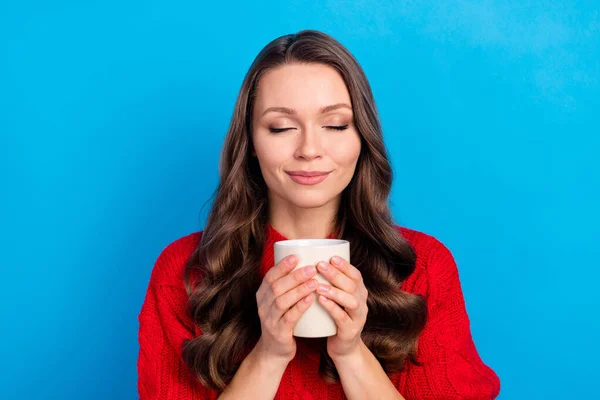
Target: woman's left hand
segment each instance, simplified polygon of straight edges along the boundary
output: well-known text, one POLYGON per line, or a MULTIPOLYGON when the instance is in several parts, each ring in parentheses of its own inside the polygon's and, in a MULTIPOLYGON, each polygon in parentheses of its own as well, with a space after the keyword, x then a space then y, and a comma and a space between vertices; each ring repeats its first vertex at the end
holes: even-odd
POLYGON ((322 262, 317 265, 317 269, 332 285, 320 284, 317 290, 319 302, 329 313, 335 321, 337 326, 337 334, 328 338, 327 343, 328 354, 334 360, 360 352, 361 334, 366 321, 368 311, 367 304, 368 292, 363 282, 362 276, 359 270, 343 259, 338 257, 333 257, 330 263, 322 262))

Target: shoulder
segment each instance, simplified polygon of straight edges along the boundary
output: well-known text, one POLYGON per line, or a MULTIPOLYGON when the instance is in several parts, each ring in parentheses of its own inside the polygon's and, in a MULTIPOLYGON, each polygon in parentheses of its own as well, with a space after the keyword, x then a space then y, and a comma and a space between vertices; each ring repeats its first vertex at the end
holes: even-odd
POLYGON ((198 246, 202 236, 202 232, 194 232, 194 233, 184 236, 172 242, 162 249, 155 263, 150 279, 152 284, 159 285, 176 285, 178 286, 183 284, 184 271, 188 261, 198 246))
POLYGON ((415 269, 413 273, 403 284, 403 288, 411 292, 416 292, 424 295, 428 297, 439 291, 440 285, 444 286, 446 282, 451 282, 458 279, 458 270, 452 253, 448 247, 434 236, 404 227, 396 226, 400 234, 414 250, 416 258, 415 263, 415 269), (416 288, 420 290, 413 290, 416 288))
POLYGON ((433 261, 438 260, 441 258, 452 258, 451 251, 439 240, 435 237, 431 235, 405 227, 397 226, 397 229, 401 235, 411 246, 415 252, 417 259, 421 261, 433 261))

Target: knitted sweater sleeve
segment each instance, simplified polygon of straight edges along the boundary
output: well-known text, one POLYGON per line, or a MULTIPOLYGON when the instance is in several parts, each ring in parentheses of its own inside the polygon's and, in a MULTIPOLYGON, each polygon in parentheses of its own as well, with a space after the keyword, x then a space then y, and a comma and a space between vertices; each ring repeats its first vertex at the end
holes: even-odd
POLYGON ((460 283, 457 266, 451 252, 441 243, 433 238, 434 243, 427 259, 428 283, 428 322, 419 339, 418 359, 422 362, 422 366, 411 366, 407 388, 406 399, 431 400, 487 400, 497 398, 500 388, 500 382, 493 370, 483 363, 477 351, 471 335, 470 324, 460 283))
POLYGON ((167 400, 216 399, 216 394, 195 382, 181 356, 184 341, 194 337, 194 324, 185 312, 185 307, 188 296, 182 283, 182 272, 189 255, 180 239, 167 247, 160 255, 154 267, 141 311, 138 317, 139 323, 138 337, 140 346, 138 360, 138 391, 140 400, 167 400))

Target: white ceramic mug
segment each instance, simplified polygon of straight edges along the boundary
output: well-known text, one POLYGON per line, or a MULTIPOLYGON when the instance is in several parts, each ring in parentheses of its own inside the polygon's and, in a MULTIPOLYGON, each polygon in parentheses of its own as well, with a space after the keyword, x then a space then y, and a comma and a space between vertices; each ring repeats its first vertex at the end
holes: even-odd
MULTIPOLYGON (((329 262, 333 256, 337 256, 350 262, 350 249, 349 242, 345 240, 331 239, 301 239, 297 240, 287 240, 274 243, 274 260, 276 264, 289 255, 294 255, 299 258, 295 270, 308 265, 316 265, 319 261, 329 262)), ((325 308, 318 302, 316 293, 313 293, 314 298, 313 302, 300 318, 295 327, 293 332, 294 336, 311 338, 332 336, 337 333, 337 327, 333 319, 325 308)), ((319 272, 314 278, 321 283, 329 283, 319 272)))

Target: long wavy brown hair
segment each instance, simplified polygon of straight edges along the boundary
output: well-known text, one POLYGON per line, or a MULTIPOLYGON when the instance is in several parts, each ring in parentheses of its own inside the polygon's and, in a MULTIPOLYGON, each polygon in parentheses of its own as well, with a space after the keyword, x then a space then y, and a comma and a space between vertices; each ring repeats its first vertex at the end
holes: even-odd
MULTIPOLYGON (((321 32, 308 30, 277 38, 268 44, 257 56, 244 79, 235 107, 222 152, 219 183, 200 243, 188 263, 185 274, 185 283, 189 294, 188 311, 203 334, 183 344, 184 361, 204 386, 220 391, 231 381, 244 357, 259 339, 261 331, 255 295, 261 283, 259 272, 267 230, 267 188, 252 148, 251 119, 258 81, 267 70, 291 63, 320 63, 335 68, 343 77, 351 98, 355 123, 362 142, 361 151, 353 179, 343 192, 333 232, 351 243, 351 261, 361 271, 368 293, 368 316, 361 337, 387 373, 400 370, 408 360, 416 364, 417 339, 426 322, 426 306, 422 297, 400 291, 398 285, 413 272, 415 265, 414 251, 398 232, 391 217, 388 202, 392 181, 392 170, 383 141, 381 128, 371 88, 361 67, 348 50, 333 38, 321 32)), ((322 345, 319 373, 327 382, 334 382, 340 378, 332 361, 322 345)))

